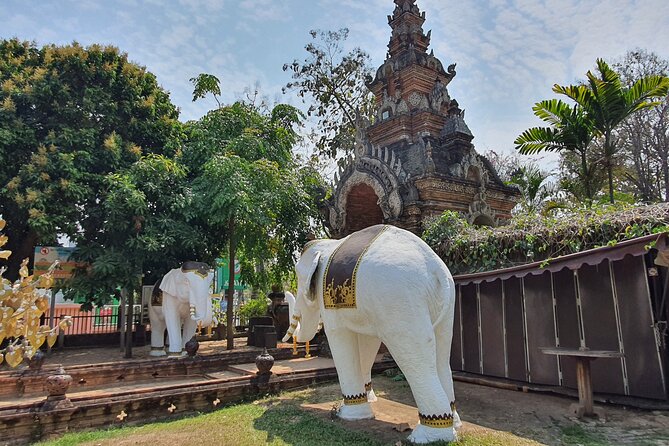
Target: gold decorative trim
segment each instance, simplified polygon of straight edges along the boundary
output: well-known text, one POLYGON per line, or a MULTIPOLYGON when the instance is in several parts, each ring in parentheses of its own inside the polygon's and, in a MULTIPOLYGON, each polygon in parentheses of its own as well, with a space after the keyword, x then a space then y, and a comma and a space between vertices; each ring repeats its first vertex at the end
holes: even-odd
POLYGON ((294 320, 299 322, 301 320, 301 316, 297 315, 293 315, 292 318, 293 320, 294 318, 294 320))
POLYGON ((420 424, 428 427, 437 428, 449 428, 453 427, 453 414, 433 415, 427 415, 419 413, 419 420, 420 424))
POLYGON ((372 389, 372 383, 371 381, 369 382, 364 385, 365 389, 366 392, 370 392, 372 389))
POLYGON ((355 405, 367 403, 367 396, 365 392, 361 394, 351 396, 343 395, 344 403, 346 405, 355 405))

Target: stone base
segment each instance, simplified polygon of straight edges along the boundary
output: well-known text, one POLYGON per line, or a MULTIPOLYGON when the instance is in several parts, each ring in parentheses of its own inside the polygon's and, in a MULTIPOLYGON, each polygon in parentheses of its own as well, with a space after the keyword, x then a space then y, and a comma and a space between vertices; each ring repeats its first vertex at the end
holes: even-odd
POLYGON ((593 407, 593 413, 589 414, 585 414, 585 407, 578 403, 574 403, 569 406, 569 411, 573 414, 580 418, 588 417, 595 418, 599 418, 601 421, 606 419, 604 410, 598 407, 593 407))
POLYGON ((47 411, 63 409, 73 408, 74 404, 64 395, 60 395, 58 396, 48 396, 40 408, 40 411, 47 411))
POLYGON ((164 348, 152 348, 150 352, 149 351, 149 356, 154 357, 159 357, 166 356, 166 352, 165 352, 164 348))

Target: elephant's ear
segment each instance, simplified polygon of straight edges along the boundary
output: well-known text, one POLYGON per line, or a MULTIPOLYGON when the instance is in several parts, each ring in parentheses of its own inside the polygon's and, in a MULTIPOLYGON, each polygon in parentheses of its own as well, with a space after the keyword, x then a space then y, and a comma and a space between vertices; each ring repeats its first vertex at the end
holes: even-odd
POLYGON ((309 293, 307 293, 307 298, 312 301, 316 300, 317 293, 317 289, 316 272, 318 268, 321 255, 321 251, 316 251, 313 259, 308 271, 307 280, 310 285, 309 288, 309 293))
MULTIPOLYGON (((164 292, 169 294, 173 296, 180 296, 184 295, 184 290, 186 287, 186 282, 187 280, 183 274, 180 269, 173 269, 166 274, 163 279, 160 285, 160 289, 164 292)), ((187 296, 187 290, 186 293, 187 296)))

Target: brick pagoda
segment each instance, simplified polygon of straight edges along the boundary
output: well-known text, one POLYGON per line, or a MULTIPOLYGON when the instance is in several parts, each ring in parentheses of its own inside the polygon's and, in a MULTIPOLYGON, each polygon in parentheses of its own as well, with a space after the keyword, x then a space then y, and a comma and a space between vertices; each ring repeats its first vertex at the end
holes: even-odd
POLYGON ((329 223, 334 236, 342 236, 377 223, 389 223, 419 233, 426 218, 451 210, 459 211, 475 224, 496 225, 507 220, 520 195, 516 188, 505 186, 487 159, 477 153, 472 143, 473 136, 464 120, 464 113, 449 95, 447 87, 456 74, 454 63, 446 69, 428 48, 431 33, 422 31, 425 17, 413 0, 394 0, 395 8, 388 21, 392 30, 387 57, 368 86, 376 98, 376 116, 373 124, 359 120, 354 152, 335 176, 335 192, 329 207, 329 223))

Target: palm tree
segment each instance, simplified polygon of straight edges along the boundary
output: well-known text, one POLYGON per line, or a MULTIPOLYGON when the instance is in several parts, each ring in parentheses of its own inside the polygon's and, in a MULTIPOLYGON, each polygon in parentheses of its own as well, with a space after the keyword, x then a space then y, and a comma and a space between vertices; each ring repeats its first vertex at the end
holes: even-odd
POLYGON ((579 174, 582 182, 586 199, 593 200, 597 191, 593 186, 592 175, 594 166, 589 165, 587 154, 591 142, 594 136, 594 124, 579 105, 572 107, 558 99, 539 101, 533 108, 534 114, 551 125, 548 127, 534 127, 523 132, 514 142, 518 151, 522 154, 534 154, 544 151, 560 152, 564 150, 578 154, 581 161, 581 168, 579 174))
POLYGON ((522 199, 516 210, 521 213, 532 215, 541 213, 543 214, 558 206, 557 201, 554 200, 556 191, 553 183, 549 181, 551 173, 540 169, 535 163, 530 163, 519 166, 513 173, 509 183, 516 185, 520 190, 522 195, 522 199))
POLYGON ((669 77, 657 75, 646 76, 634 82, 632 86, 628 88, 623 85, 618 74, 608 66, 604 60, 598 58, 597 63, 598 77, 590 71, 586 74, 588 80, 586 84, 566 86, 554 85, 553 91, 567 96, 576 102, 592 122, 597 135, 603 137, 604 164, 607 170, 610 202, 614 203, 613 186, 613 162, 618 150, 617 142, 613 137, 613 130, 628 117, 639 110, 661 104, 650 100, 665 97, 669 91, 669 77))

